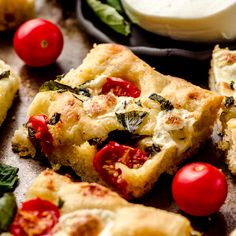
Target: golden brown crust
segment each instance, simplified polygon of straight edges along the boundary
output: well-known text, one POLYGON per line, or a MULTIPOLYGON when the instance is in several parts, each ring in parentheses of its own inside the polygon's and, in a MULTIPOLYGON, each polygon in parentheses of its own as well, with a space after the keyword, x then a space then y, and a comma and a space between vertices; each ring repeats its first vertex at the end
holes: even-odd
POLYGON ((76 182, 72 182, 68 177, 56 174, 53 170, 46 170, 41 173, 35 180, 31 186, 26 194, 26 199, 30 199, 36 196, 50 201, 57 205, 60 198, 64 203, 60 211, 64 214, 77 210, 82 209, 98 208, 104 209, 113 210, 120 207, 129 205, 129 203, 120 197, 117 193, 113 192, 106 188, 102 186, 95 183, 76 182))

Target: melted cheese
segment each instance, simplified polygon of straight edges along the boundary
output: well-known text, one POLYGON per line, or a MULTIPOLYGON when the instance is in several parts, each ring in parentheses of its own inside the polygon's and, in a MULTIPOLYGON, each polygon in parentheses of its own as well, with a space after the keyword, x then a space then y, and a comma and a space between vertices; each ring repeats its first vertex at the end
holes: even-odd
POLYGON ((195 41, 205 41, 226 40, 230 40, 236 38, 236 29, 233 22, 236 20, 236 0, 213 0, 215 1, 207 0, 162 0, 149 0, 148 2, 145 0, 122 0, 123 5, 127 13, 131 20, 147 30, 164 36, 168 36, 175 39, 195 41))
POLYGON ((153 143, 160 146, 165 149, 172 147, 176 147, 179 153, 184 151, 191 146, 192 138, 192 134, 193 132, 192 127, 193 125, 196 121, 192 115, 191 113, 186 110, 182 109, 174 109, 173 111, 165 112, 167 111, 162 111, 157 115, 156 120, 156 124, 154 133, 153 138, 153 143))
POLYGON ((59 223, 54 227, 53 232, 55 236, 60 236, 79 235, 84 232, 85 228, 87 235, 86 233, 87 236, 90 231, 89 235, 94 236, 107 236, 111 235, 111 228, 113 224, 114 218, 115 213, 111 211, 107 210, 99 209, 84 209, 82 210, 78 210, 71 213, 66 214, 61 217, 60 218, 59 223))

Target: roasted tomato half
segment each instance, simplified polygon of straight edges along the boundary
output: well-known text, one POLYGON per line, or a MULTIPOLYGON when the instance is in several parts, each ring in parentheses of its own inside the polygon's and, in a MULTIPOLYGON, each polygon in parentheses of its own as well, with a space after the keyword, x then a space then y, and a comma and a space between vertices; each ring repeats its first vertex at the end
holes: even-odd
POLYGON ((48 125, 48 117, 45 115, 35 115, 30 117, 28 122, 27 124, 29 131, 29 137, 34 145, 38 145, 36 144, 37 140, 39 142, 42 149, 43 153, 48 153, 50 149, 50 146, 52 142, 52 136, 49 131, 48 128, 47 123, 48 125))
POLYGON ((34 236, 49 235, 50 232, 53 227, 59 220, 60 214, 58 208, 52 203, 46 200, 43 200, 39 198, 35 198, 28 201, 24 202, 20 208, 19 208, 14 220, 10 227, 10 233, 15 236, 27 236, 29 235, 34 236))
POLYGON ((107 77, 107 81, 102 88, 102 94, 106 94, 110 92, 112 92, 117 96, 127 96, 136 98, 140 96, 141 92, 133 83, 127 81, 120 78, 113 77, 109 77, 108 79, 107 77))
POLYGON ((121 163, 125 165, 129 168, 134 169, 140 168, 147 160, 147 155, 141 150, 137 148, 133 148, 129 146, 119 144, 111 140, 107 145, 102 148, 96 155, 93 160, 93 164, 95 169, 100 175, 103 180, 112 186, 123 196, 126 198, 130 198, 127 192, 127 182, 121 178, 121 169, 116 167, 116 163, 121 163))

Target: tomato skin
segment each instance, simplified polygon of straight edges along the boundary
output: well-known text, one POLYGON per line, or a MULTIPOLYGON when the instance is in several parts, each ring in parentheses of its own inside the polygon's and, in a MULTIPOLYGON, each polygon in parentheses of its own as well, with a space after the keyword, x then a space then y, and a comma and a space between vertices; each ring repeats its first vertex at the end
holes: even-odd
MULTIPOLYGON (((27 126, 33 129, 35 133, 35 137, 38 141, 39 140, 43 152, 46 153, 50 152, 50 148, 52 143, 52 136, 49 131, 47 124, 48 124, 48 117, 45 115, 34 115, 29 118, 27 125, 27 126)), ((35 141, 34 138, 30 137, 32 141, 33 144, 36 145, 34 142, 35 141)))
POLYGON ((93 159, 93 165, 95 169, 100 175, 103 180, 115 188, 117 192, 118 192, 124 197, 128 199, 132 197, 127 193, 127 182, 121 178, 121 170, 115 168, 115 163, 119 162, 123 164, 132 169, 141 167, 145 162, 148 159, 146 154, 141 150, 137 148, 133 148, 125 145, 121 145, 113 141, 111 141, 99 151, 93 159))
POLYGON ((218 211, 221 206, 224 202, 227 196, 228 191, 226 178, 222 172, 215 167, 209 164, 200 162, 196 162, 187 165, 181 168, 176 174, 173 180, 172 187, 172 191, 173 197, 176 203, 180 209, 189 214, 195 216, 206 216, 218 211))
POLYGON ((107 82, 103 85, 102 90, 102 94, 106 94, 111 91, 117 96, 127 96, 131 97, 136 98, 140 96, 141 92, 133 83, 127 81, 120 78, 114 77, 109 77, 108 79, 107 77, 107 82))
POLYGON ((60 213, 58 209, 54 204, 49 201, 40 199, 41 198, 36 198, 25 202, 22 205, 18 210, 13 222, 10 227, 10 233, 14 236, 25 236, 29 235, 33 236, 48 235, 55 224, 59 222, 60 213))
POLYGON ((33 19, 26 22, 19 27, 15 33, 13 41, 14 48, 18 56, 28 65, 36 67, 46 66, 54 62, 60 54, 63 48, 63 36, 59 28, 54 24, 49 21, 42 19, 33 19))

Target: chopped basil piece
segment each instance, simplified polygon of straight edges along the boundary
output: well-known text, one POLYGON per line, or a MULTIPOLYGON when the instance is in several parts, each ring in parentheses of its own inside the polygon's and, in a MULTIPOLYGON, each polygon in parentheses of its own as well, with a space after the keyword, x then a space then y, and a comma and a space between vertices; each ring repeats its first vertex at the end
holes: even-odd
POLYGON ((13 190, 18 179, 18 175, 17 174, 19 169, 18 168, 3 164, 0 164, 0 195, 6 192, 11 191, 13 190))
POLYGON ((62 79, 63 77, 64 79, 65 74, 61 74, 63 75, 57 75, 56 78, 57 81, 61 81, 62 79))
POLYGON ((42 148, 41 147, 40 140, 35 137, 36 132, 35 131, 33 128, 29 127, 27 127, 28 131, 28 137, 35 148, 36 152, 34 159, 37 160, 45 160, 45 158, 41 155, 43 155, 41 151, 42 148))
POLYGON ((51 118, 49 122, 50 125, 54 125, 59 122, 61 115, 60 113, 54 113, 54 114, 51 118))
POLYGON ((122 106, 123 104, 123 109, 126 109, 127 105, 127 101, 123 101, 122 106))
POLYGON ((61 209, 63 207, 64 203, 64 202, 59 196, 58 203, 58 208, 61 209))
POLYGON ((162 111, 163 110, 169 111, 173 109, 174 109, 174 107, 170 101, 159 95, 155 93, 154 93, 150 95, 149 98, 150 99, 158 102, 159 103, 160 103, 162 111))
POLYGON ((154 144, 151 146, 149 146, 145 148, 145 152, 146 152, 148 156, 153 155, 161 151, 161 149, 159 145, 154 144))
POLYGON ((101 138, 91 138, 93 139, 89 139, 88 142, 90 145, 97 145, 101 143, 101 138))
POLYGON ((73 88, 67 85, 60 83, 56 81, 51 80, 46 82, 40 87, 39 91, 41 92, 46 91, 53 91, 64 92, 68 91, 75 94, 79 95, 83 95, 88 97, 92 96, 87 88, 77 87, 73 88))
POLYGON ((234 86, 235 82, 233 81, 231 81, 230 83, 230 87, 233 91, 234 90, 234 86))
POLYGON ((224 104, 226 108, 228 108, 233 105, 234 105, 234 97, 232 96, 228 97, 226 97, 225 102, 225 104, 224 104))
POLYGON ((120 125, 121 123, 125 129, 132 133, 138 129, 140 125, 143 121, 144 117, 148 114, 147 112, 139 111, 129 111, 131 112, 121 113, 115 113, 118 121, 119 121, 120 125))
POLYGON ((122 15, 120 15, 118 11, 113 7, 107 4, 103 4, 101 1, 97 0, 87 0, 87 3, 89 6, 102 22, 118 33, 119 33, 126 36, 130 34, 130 23, 126 21, 122 15))
POLYGON ((135 104, 141 107, 142 107, 141 101, 140 100, 136 100, 138 101, 135 101, 135 104))
POLYGON ((28 127, 28 137, 32 138, 36 138, 35 137, 36 132, 35 131, 32 127, 28 127))
POLYGON ((9 78, 10 74, 10 70, 7 70, 0 73, 0 79, 9 78))
POLYGON ((0 233, 3 232, 8 231, 9 227, 9 226, 12 222, 15 214, 16 213, 17 205, 15 197, 13 194, 14 193, 5 193, 0 199, 0 233))

